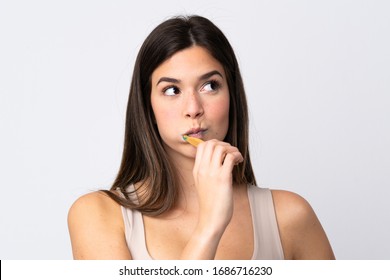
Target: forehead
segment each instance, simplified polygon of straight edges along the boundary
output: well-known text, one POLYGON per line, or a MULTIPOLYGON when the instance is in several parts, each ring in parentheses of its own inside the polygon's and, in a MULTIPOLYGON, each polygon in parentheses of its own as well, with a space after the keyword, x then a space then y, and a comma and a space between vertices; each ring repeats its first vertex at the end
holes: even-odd
POLYGON ((215 70, 219 71, 225 79, 225 73, 222 64, 211 55, 208 50, 202 47, 194 46, 189 48, 182 50, 176 53, 156 68, 152 74, 152 83, 154 84, 159 78, 164 77, 171 77, 176 79, 183 80, 193 77, 198 77, 208 72, 215 70))

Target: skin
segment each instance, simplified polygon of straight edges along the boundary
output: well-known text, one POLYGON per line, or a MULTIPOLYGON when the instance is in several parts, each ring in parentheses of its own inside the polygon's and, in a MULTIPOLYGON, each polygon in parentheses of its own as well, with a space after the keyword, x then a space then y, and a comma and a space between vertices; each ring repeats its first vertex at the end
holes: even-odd
MULTIPOLYGON (((253 252, 253 232, 251 216, 246 186, 232 184, 232 170, 235 165, 243 160, 241 153, 229 144, 222 142, 228 130, 229 91, 222 65, 203 48, 195 46, 177 53, 156 68, 151 77, 152 88, 151 101, 156 122, 164 147, 173 163, 179 167, 181 187, 177 205, 171 210, 157 217, 144 216, 145 236, 149 254, 156 259, 251 259, 253 252), (182 135, 192 130, 194 137, 201 138, 205 141, 196 148, 182 140, 182 135)), ((69 212, 68 221, 74 259, 131 259, 131 255, 127 247, 124 234, 124 226, 120 206, 102 193, 96 192, 81 197, 74 203, 69 212)), ((290 192, 273 190, 274 203, 285 259, 334 259, 333 252, 323 229, 312 208, 302 197, 290 192)))

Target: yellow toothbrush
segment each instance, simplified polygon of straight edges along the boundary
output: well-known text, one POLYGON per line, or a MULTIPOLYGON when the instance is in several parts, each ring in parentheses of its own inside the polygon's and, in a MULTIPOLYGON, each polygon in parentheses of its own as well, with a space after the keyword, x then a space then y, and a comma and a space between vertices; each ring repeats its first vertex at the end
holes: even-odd
POLYGON ((192 137, 191 137, 187 135, 183 135, 183 139, 195 147, 196 147, 201 143, 204 141, 198 138, 192 137))

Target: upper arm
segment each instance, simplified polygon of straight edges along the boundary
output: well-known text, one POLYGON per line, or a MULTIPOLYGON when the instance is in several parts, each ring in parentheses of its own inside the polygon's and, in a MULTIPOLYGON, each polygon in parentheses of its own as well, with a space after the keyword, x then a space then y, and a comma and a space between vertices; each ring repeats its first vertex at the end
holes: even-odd
POLYGON ((276 214, 281 238, 286 259, 335 259, 330 243, 314 211, 308 202, 300 196, 291 192, 276 190, 272 191, 274 201, 276 214))
POLYGON ((124 225, 122 216, 120 206, 105 194, 101 192, 95 192, 83 196, 76 200, 69 210, 68 219, 68 225, 72 245, 73 257, 76 259, 132 259, 126 243, 124 231, 124 225))

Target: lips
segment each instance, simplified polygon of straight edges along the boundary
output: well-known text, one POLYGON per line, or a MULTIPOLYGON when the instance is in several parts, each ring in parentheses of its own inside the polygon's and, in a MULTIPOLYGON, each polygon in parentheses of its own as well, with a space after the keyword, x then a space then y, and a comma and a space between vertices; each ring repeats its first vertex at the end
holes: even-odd
POLYGON ((187 136, 198 138, 202 138, 207 130, 206 129, 198 128, 193 128, 191 129, 185 133, 183 134, 185 135, 189 135, 187 136))

